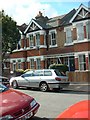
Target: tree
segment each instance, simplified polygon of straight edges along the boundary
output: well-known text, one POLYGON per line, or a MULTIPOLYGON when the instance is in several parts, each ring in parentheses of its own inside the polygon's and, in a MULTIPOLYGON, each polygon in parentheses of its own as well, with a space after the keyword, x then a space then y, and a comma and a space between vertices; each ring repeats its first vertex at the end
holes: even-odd
POLYGON ((9 52, 11 53, 16 47, 17 44, 20 38, 20 34, 15 21, 10 17, 7 15, 6 16, 4 12, 3 9, 1 13, 2 15, 2 60, 4 58, 6 53, 9 52))

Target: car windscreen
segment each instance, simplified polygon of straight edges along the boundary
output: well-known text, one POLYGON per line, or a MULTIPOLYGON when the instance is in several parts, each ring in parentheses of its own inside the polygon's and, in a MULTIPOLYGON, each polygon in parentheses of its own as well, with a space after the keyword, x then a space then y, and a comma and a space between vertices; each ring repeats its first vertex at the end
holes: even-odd
POLYGON ((9 88, 1 84, 0 85, 0 93, 1 93, 8 90, 9 88))

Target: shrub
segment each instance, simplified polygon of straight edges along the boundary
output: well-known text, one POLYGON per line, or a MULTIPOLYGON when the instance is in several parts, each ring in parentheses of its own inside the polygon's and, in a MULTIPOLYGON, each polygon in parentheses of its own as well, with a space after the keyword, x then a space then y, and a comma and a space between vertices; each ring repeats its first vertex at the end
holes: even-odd
POLYGON ((15 74, 16 72, 16 76, 19 76, 23 74, 24 72, 24 70, 22 69, 16 69, 15 74))
POLYGON ((28 69, 24 70, 24 72, 25 73, 31 70, 32 69, 28 69))
POLYGON ((64 64, 52 64, 48 67, 51 69, 57 69, 61 72, 64 72, 64 74, 67 70, 68 72, 68 66, 64 64))

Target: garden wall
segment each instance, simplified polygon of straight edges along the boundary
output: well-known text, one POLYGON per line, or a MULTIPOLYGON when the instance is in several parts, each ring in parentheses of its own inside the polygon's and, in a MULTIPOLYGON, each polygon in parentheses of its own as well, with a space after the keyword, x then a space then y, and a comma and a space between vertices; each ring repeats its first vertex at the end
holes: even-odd
POLYGON ((85 71, 81 72, 77 71, 78 72, 68 72, 69 80, 69 81, 74 82, 90 82, 90 71, 85 71))

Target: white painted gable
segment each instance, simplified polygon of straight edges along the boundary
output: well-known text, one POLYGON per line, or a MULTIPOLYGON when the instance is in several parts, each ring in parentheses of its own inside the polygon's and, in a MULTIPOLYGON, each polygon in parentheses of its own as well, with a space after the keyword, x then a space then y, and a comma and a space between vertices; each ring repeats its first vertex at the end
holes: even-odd
POLYGON ((35 30, 38 26, 39 29, 43 29, 38 23, 33 20, 35 19, 32 19, 29 24, 24 33, 25 33, 29 30, 27 29, 35 30))
POLYGON ((71 24, 73 22, 71 21, 82 19, 88 17, 88 14, 90 14, 90 9, 82 4, 81 4, 79 8, 77 10, 75 14, 70 21, 71 24))

